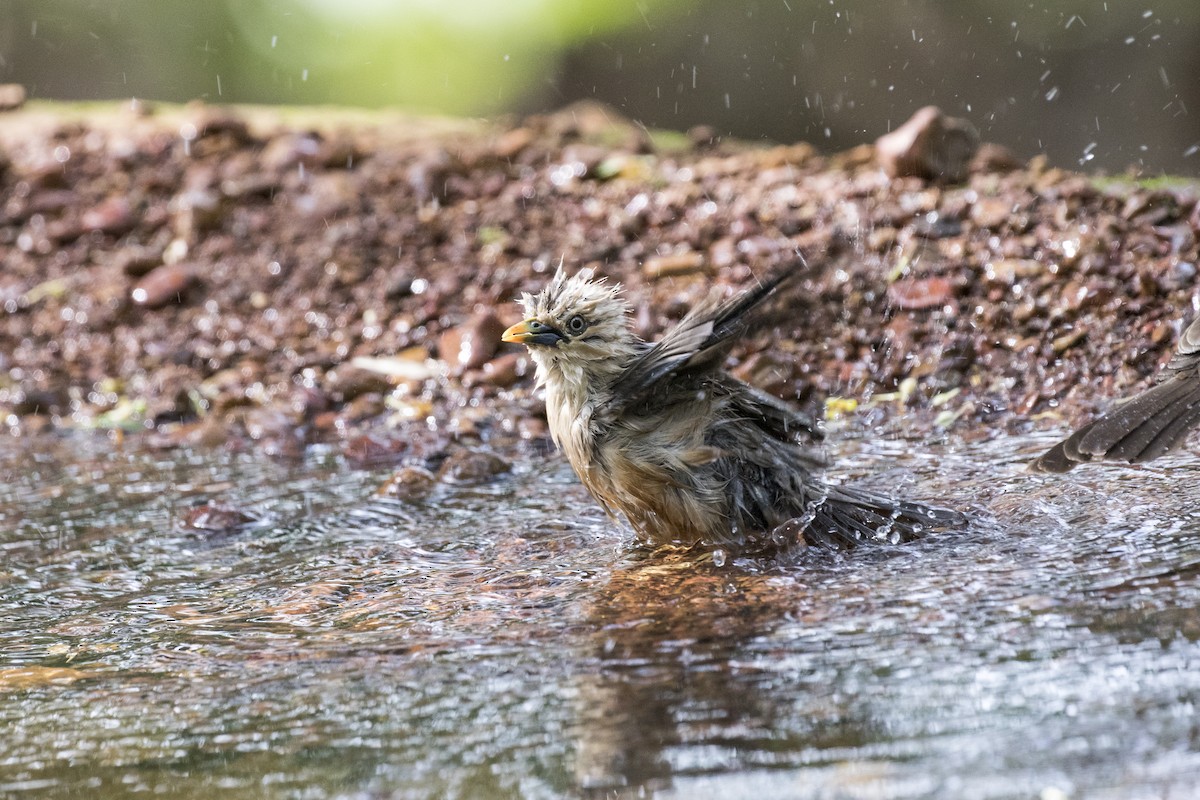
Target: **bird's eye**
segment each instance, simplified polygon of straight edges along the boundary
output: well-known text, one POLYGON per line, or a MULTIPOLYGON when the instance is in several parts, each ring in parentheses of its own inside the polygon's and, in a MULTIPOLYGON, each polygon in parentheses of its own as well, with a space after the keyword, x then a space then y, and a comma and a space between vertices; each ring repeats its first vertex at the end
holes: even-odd
POLYGON ((568 330, 573 334, 578 334, 583 332, 587 327, 587 321, 580 315, 575 315, 568 322, 568 330))

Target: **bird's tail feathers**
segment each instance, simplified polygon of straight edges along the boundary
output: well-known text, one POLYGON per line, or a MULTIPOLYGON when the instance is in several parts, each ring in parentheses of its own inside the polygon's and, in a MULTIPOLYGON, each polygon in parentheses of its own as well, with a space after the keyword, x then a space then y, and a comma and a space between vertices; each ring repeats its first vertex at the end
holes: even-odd
POLYGON ((969 521, 965 515, 956 511, 888 497, 857 488, 845 487, 828 487, 825 493, 808 504, 803 534, 806 544, 823 545, 842 548, 875 545, 893 545, 920 539, 936 531, 965 527, 969 521))

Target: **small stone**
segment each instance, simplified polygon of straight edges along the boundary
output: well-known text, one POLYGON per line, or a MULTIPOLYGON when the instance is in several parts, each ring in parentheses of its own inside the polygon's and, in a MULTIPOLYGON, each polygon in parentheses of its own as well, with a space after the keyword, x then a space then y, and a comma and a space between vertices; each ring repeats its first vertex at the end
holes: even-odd
POLYGON ((140 278, 162 264, 163 252, 161 248, 133 246, 122 249, 114 257, 113 263, 116 268, 129 277, 140 278))
POLYGON ((522 127, 507 131, 498 138, 493 148, 493 152, 499 157, 505 159, 511 159, 517 155, 535 140, 536 134, 528 128, 522 127))
POLYGON ((210 533, 229 533, 257 521, 256 516, 232 507, 215 504, 206 504, 187 510, 180 522, 182 528, 210 533))
POLYGON ((79 196, 75 191, 63 189, 44 189, 37 192, 31 197, 25 210, 27 214, 57 214, 81 202, 79 196))
POLYGON ((701 270, 704 264, 704 255, 698 252, 691 251, 680 253, 652 257, 643 264, 643 274, 649 280, 693 274, 701 270))
POLYGON ((897 236, 897 230, 889 226, 872 229, 868 235, 868 250, 872 252, 886 252, 895 244, 897 236))
POLYGON ((597 168, 604 160, 608 154, 608 150, 602 147, 583 144, 574 144, 563 148, 560 168, 565 167, 576 177, 582 177, 594 173, 597 168))
POLYGON ((888 295, 893 304, 904 310, 923 310, 941 307, 951 300, 953 296, 952 286, 947 279, 940 277, 901 279, 888 288, 888 295))
POLYGON ((234 199, 257 197, 270 198, 280 189, 281 181, 272 175, 264 173, 252 173, 223 180, 220 185, 221 192, 227 197, 234 199))
POLYGON ((436 486, 437 478, 433 473, 426 469, 416 466, 405 466, 393 474, 376 492, 377 496, 397 499, 410 502, 422 500, 428 496, 436 486))
POLYGON ((1085 328, 1080 327, 1070 333, 1061 336, 1054 339, 1052 345, 1053 349, 1056 354, 1061 354, 1079 342, 1085 337, 1087 332, 1085 328))
POLYGON ((23 106, 26 100, 26 92, 24 87, 19 84, 0 84, 0 112, 18 110, 23 106))
POLYGON ((875 144, 876 159, 891 178, 912 177, 959 182, 966 177, 971 160, 979 146, 979 134, 967 120, 947 117, 938 107, 928 106, 921 109, 899 128, 879 138, 875 144))
POLYGON ((489 452, 462 449, 452 453, 443 463, 439 471, 439 476, 444 482, 459 484, 484 482, 512 469, 507 461, 489 452))
POLYGON ((129 202, 123 197, 110 197, 83 213, 81 220, 82 227, 87 231, 96 231, 108 234, 119 235, 127 232, 134 227, 135 219, 129 202))
POLYGON ((1173 327, 1167 323, 1159 322, 1153 329, 1150 336, 1152 343, 1157 344, 1161 343, 1173 334, 1173 327))
POLYGON ((349 439, 343 447, 343 455, 352 465, 359 467, 398 462, 411 451, 410 443, 398 437, 386 437, 379 435, 363 434, 349 439))
POLYGON ((316 134, 306 133, 290 133, 272 138, 263 149, 260 161, 267 169, 276 172, 286 171, 298 165, 309 167, 317 165, 322 143, 316 134))
POLYGON ((199 234, 217 227, 224 215, 225 211, 221 196, 213 191, 202 189, 184 191, 173 200, 175 232, 185 239, 194 240, 199 234))
POLYGON ((1178 204, 1173 196, 1166 192, 1136 192, 1129 197, 1125 203, 1121 213, 1125 219, 1134 221, 1142 225, 1160 225, 1178 217, 1178 204))
POLYGON ((174 264, 153 269, 137 282, 132 291, 130 296, 134 303, 145 308, 158 308, 171 304, 182 304, 191 288, 196 284, 197 280, 193 270, 185 264, 174 264))
POLYGON ((995 173, 1008 173, 1021 168, 1024 164, 1012 151, 1002 145, 988 142, 983 142, 979 147, 970 163, 970 172, 978 174, 995 173))
POLYGON ((386 394, 392 389, 392 385, 385 375, 357 367, 352 364, 343 364, 325 374, 324 387, 336 400, 344 403, 349 402, 362 395, 370 393, 386 394))
POLYGON ((439 149, 423 155, 408 169, 406 180, 416 196, 423 203, 434 199, 443 200, 447 197, 447 180, 458 168, 456 160, 444 150, 439 149))
POLYGON ((491 385, 501 388, 509 388, 529 372, 529 359, 525 353, 514 352, 503 354, 484 364, 482 370, 484 380, 491 385))
POLYGON ((995 198, 981 198, 971 207, 970 218, 973 224, 980 228, 995 229, 999 228, 1009 219, 1013 212, 1011 201, 995 198))
POLYGON ((356 422, 382 416, 387 410, 383 394, 376 392, 367 392, 356 397, 345 406, 339 415, 341 419, 356 422))
POLYGON ((477 369, 491 359, 497 351, 505 326, 491 310, 476 315, 465 323, 444 332, 438 340, 438 357, 456 370, 477 369))
POLYGON ((693 146, 697 148, 710 147, 716 145, 720 140, 720 135, 714 127, 702 124, 694 126, 686 131, 686 136, 693 146))

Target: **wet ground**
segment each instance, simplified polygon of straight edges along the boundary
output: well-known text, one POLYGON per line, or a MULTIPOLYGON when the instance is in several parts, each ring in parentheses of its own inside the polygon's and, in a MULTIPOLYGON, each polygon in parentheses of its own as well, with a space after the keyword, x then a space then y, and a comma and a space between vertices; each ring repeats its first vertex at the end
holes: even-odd
POLYGON ((387 470, 356 468, 330 447, 314 448, 296 463, 218 451, 114 449, 94 439, 45 439, 31 454, 4 453, 0 494, 3 606, 0 682, 0 797, 447 797, 1128 798, 1189 796, 1200 780, 1200 621, 1200 522, 1184 455, 1143 469, 1086 467, 1058 479, 1025 474, 1022 465, 1051 441, 1043 435, 981 446, 841 437, 839 452, 860 477, 904 482, 911 494, 976 508, 976 527, 880 554, 808 555, 799 565, 741 562, 717 568, 693 556, 647 554, 599 515, 560 460, 524 454, 512 473, 483 484, 439 487, 437 496, 414 504, 374 496, 387 470), (186 510, 224 505, 256 518, 238 529, 200 530, 186 510))

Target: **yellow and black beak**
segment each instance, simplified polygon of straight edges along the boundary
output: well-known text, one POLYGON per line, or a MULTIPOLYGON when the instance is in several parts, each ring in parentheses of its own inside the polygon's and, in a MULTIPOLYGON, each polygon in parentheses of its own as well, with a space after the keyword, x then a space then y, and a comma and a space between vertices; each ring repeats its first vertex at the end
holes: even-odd
POLYGON ((555 346, 565 338, 561 332, 549 325, 534 319, 527 319, 508 328, 501 336, 502 341, 528 345, 555 346))

